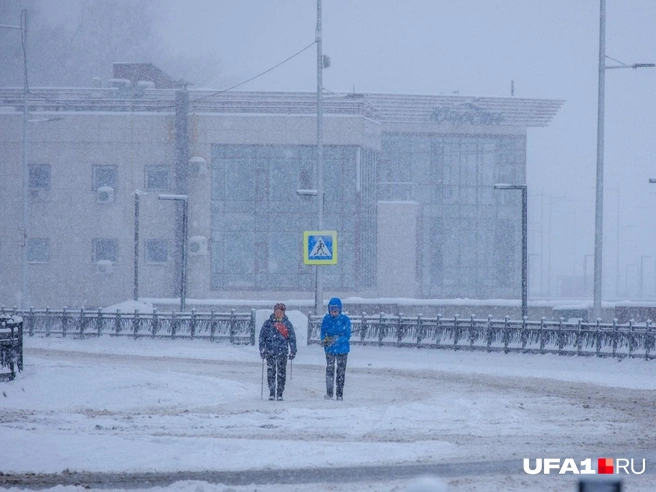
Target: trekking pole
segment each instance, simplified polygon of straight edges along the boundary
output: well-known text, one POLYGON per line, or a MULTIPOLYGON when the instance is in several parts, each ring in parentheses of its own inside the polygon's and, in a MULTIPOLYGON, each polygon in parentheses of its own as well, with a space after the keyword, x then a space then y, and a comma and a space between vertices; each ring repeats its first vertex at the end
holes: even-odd
POLYGON ((261 399, 263 399, 263 395, 264 379, 264 359, 262 359, 262 368, 261 375, 262 373, 261 380, 261 399))
POLYGON ((290 359, 290 381, 292 380, 293 374, 293 360, 290 359))

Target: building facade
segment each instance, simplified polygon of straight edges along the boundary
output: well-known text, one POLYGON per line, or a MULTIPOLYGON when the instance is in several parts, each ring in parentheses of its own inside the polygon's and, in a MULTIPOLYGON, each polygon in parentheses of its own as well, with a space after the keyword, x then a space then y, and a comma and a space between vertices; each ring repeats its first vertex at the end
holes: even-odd
MULTIPOLYGON (((125 80, 114 80, 115 87, 80 89, 32 89, 29 96, 27 136, 23 136, 23 95, 19 89, 0 89, 0 225, 0 305, 99 307, 134 298, 172 298, 181 295, 182 248, 182 202, 158 200, 160 193, 188 196, 188 231, 186 239, 186 296, 193 299, 312 299, 314 290, 314 267, 303 263, 303 231, 317 229, 318 198, 297 194, 297 190, 317 189, 316 97, 313 93, 216 92, 158 88, 125 80)), ((380 94, 346 94, 327 97, 324 102, 323 161, 324 214, 323 229, 338 231, 339 259, 336 265, 323 266, 326 295, 371 297, 468 298, 518 298, 520 291, 521 251, 521 194, 493 190, 494 183, 526 183, 526 128, 548 125, 562 101, 464 96, 423 96, 380 94)))

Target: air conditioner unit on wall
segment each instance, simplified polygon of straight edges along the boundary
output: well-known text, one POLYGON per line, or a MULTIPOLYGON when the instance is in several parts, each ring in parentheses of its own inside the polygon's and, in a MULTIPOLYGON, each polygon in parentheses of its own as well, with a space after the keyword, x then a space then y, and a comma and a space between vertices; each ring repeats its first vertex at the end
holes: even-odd
POLYGON ((203 255, 207 254, 208 250, 208 242, 206 236, 193 236, 189 238, 188 247, 188 251, 189 255, 195 256, 199 255, 203 255))
POLYGON ((191 168, 192 172, 198 175, 203 175, 207 174, 208 170, 208 166, 207 161, 203 158, 199 156, 194 156, 189 159, 189 164, 191 168))
POLYGON ((113 273, 113 267, 114 269, 112 262, 108 260, 99 260, 96 264, 96 272, 100 274, 109 274, 113 273))
POLYGON ((101 203, 106 204, 114 202, 114 189, 109 186, 102 186, 97 189, 97 203, 101 203))

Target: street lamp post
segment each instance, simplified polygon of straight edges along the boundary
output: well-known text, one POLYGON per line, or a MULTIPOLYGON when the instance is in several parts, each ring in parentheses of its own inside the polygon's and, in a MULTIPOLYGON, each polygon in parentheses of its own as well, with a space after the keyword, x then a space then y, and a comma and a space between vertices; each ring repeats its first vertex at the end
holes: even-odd
POLYGON ((527 185, 495 184, 493 189, 502 190, 522 190, 522 317, 527 317, 527 302, 528 270, 527 266, 528 260, 527 249, 527 239, 528 235, 527 230, 527 221, 528 217, 527 210, 527 185))
POLYGON ((605 73, 607 69, 634 68, 632 69, 656 67, 654 63, 646 63, 626 64, 621 62, 617 65, 606 65, 606 60, 605 45, 605 32, 606 0, 600 0, 599 58, 598 75, 598 98, 597 143, 596 190, 595 225, 594 272, 594 286, 593 315, 595 319, 601 318, 602 265, 603 241, 603 177, 604 155, 604 127, 605 95, 605 73))
POLYGON ((20 26, 6 25, 0 25, 0 28, 16 29, 21 31, 21 40, 23 55, 23 69, 24 67, 23 80, 24 84, 23 93, 22 150, 22 160, 23 184, 22 188, 23 228, 23 232, 21 270, 21 307, 25 309, 29 308, 30 302, 29 295, 28 272, 27 244, 29 236, 29 198, 28 194, 29 184, 28 145, 29 141, 28 136, 28 96, 29 90, 27 64, 27 10, 21 10, 20 26))
POLYGON ((182 223, 181 261, 180 276, 180 310, 185 312, 186 304, 186 274, 187 252, 186 252, 188 228, 188 195, 160 194, 157 199, 164 200, 181 201, 183 206, 182 223))

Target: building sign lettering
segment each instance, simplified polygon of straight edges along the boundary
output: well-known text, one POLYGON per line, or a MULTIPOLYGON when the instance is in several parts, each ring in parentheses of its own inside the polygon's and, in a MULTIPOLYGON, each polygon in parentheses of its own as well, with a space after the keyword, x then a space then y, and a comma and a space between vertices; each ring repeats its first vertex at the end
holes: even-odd
POLYGON ((436 107, 431 114, 430 120, 439 123, 450 123, 456 125, 470 124, 471 125, 498 125, 502 123, 504 118, 502 113, 487 111, 475 104, 471 103, 464 103, 462 104, 436 107))

